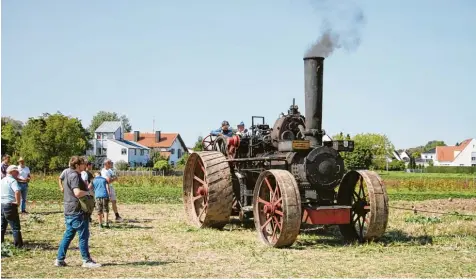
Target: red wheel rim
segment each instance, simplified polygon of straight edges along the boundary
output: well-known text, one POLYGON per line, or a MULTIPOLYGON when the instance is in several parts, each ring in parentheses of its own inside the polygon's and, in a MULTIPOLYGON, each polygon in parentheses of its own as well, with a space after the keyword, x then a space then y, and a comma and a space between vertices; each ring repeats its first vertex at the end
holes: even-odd
POLYGON ((214 141, 211 139, 211 135, 209 135, 205 137, 202 141, 203 150, 208 150, 209 147, 213 145, 214 141))
POLYGON ((194 178, 192 193, 192 203, 197 217, 200 222, 203 223, 207 211, 208 205, 208 185, 206 182, 206 173, 201 159, 198 159, 194 169, 194 178))
POLYGON ((276 180, 273 176, 266 176, 260 186, 259 196, 257 201, 259 209, 260 228, 257 228, 269 243, 274 244, 277 242, 282 231, 283 225, 283 218, 282 199, 280 187, 276 180))

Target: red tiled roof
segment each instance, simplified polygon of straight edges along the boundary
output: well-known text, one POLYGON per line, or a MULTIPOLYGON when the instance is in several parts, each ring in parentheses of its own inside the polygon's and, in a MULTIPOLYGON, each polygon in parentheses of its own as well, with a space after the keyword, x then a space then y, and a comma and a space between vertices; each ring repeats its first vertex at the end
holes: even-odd
MULTIPOLYGON (((149 148, 167 148, 171 147, 173 143, 179 134, 177 133, 161 133, 161 137, 160 142, 157 143, 155 140, 155 133, 140 133, 138 143, 145 146, 149 148)), ((134 133, 125 133, 123 138, 130 141, 134 141, 134 133)))
POLYGON ((472 139, 467 139, 462 142, 461 142, 459 146, 440 146, 436 147, 437 159, 438 161, 451 162, 455 160, 454 153, 456 151, 461 151, 465 149, 467 145, 471 142, 472 139))

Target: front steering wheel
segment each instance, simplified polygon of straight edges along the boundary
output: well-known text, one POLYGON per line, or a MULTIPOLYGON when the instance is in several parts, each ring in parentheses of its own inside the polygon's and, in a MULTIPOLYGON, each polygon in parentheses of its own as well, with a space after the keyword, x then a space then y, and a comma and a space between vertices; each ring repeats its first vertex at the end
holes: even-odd
POLYGON ((213 136, 210 133, 209 135, 205 137, 202 141, 203 150, 208 150, 208 147, 213 146, 214 142, 211 137, 213 136))

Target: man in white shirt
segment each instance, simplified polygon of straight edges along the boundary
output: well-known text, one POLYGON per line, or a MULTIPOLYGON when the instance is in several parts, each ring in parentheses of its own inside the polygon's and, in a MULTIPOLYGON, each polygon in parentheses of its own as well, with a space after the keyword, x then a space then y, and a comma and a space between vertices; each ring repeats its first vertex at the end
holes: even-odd
POLYGON ((30 170, 25 164, 24 160, 21 156, 18 160, 19 166, 18 164, 18 168, 19 174, 17 179, 19 188, 20 188, 21 194, 21 213, 23 214, 27 214, 26 207, 27 196, 28 190, 28 186, 31 179, 30 170))
POLYGON ((6 170, 6 176, 1 179, 1 241, 3 245, 6 230, 9 223, 10 224, 12 231, 14 242, 14 246, 19 247, 23 247, 23 241, 22 237, 21 230, 20 220, 18 212, 18 205, 20 202, 21 196, 20 191, 17 180, 19 174, 18 167, 14 165, 10 165, 6 170))
POLYGON ((114 211, 117 223, 123 220, 120 216, 118 212, 117 205, 117 200, 115 190, 112 183, 113 182, 117 180, 117 178, 112 168, 113 163, 110 159, 106 159, 104 162, 104 167, 101 171, 101 176, 104 177, 107 181, 109 185, 110 190, 110 194, 109 198, 111 202, 113 211, 114 211))

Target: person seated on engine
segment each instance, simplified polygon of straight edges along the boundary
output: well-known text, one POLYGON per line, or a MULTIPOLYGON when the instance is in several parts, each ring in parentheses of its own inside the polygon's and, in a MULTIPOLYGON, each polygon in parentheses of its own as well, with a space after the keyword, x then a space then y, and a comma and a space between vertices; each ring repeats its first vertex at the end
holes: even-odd
POLYGON ((228 120, 227 122, 226 120, 222 122, 221 127, 221 128, 214 130, 213 130, 209 133, 214 136, 218 136, 222 135, 226 137, 232 137, 233 135, 233 133, 231 129, 229 129, 230 124, 229 126, 228 120))
POLYGON ((245 134, 249 131, 246 129, 245 130, 245 125, 243 121, 241 123, 237 125, 237 130, 236 135, 240 135, 242 136, 247 135, 245 134))

